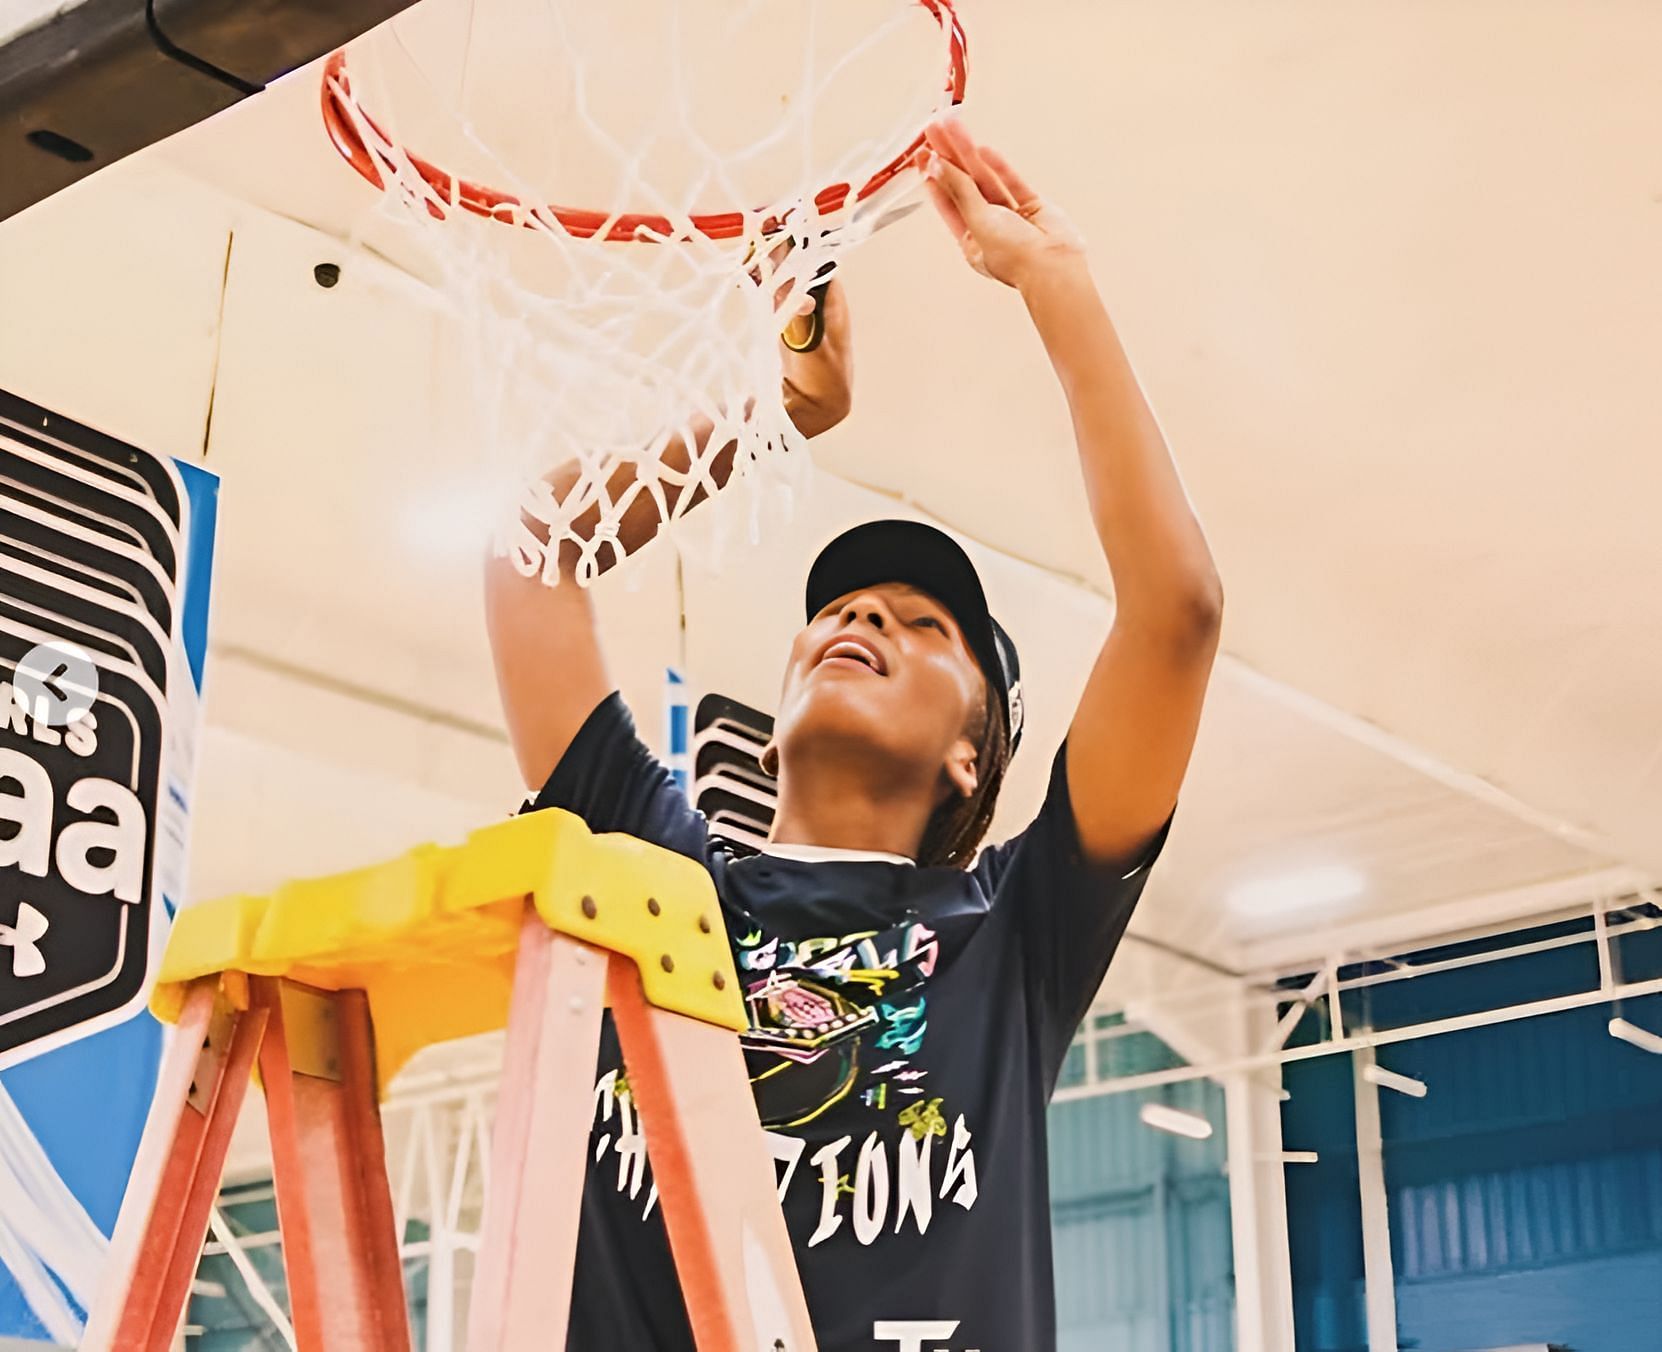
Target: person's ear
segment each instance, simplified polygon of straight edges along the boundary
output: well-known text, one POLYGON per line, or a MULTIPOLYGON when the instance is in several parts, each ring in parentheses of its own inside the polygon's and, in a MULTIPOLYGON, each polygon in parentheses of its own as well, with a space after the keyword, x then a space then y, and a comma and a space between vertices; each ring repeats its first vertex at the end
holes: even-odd
POLYGON ((979 785, 976 747, 968 738, 960 737, 953 744, 948 753, 943 769, 955 795, 968 800, 974 794, 979 785))
POLYGON ((779 766, 779 754, 777 744, 770 741, 763 750, 759 758, 760 768, 768 775, 777 778, 779 766))

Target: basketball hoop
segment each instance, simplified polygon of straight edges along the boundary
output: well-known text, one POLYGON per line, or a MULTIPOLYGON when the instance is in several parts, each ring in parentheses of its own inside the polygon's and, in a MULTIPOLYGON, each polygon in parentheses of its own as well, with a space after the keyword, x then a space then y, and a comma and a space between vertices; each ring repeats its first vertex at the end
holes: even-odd
POLYGON ((623 513, 646 499, 665 526, 718 487, 716 455, 731 450, 729 483, 750 487, 752 537, 786 506, 806 454, 783 404, 780 335, 806 295, 820 296, 843 253, 901 214, 922 183, 914 167, 925 124, 963 101, 967 77, 966 38, 951 0, 636 0, 597 6, 586 0, 429 0, 325 63, 321 108, 329 141, 415 239, 471 369, 479 475, 505 482, 495 544, 526 575, 557 583, 562 542, 577 547, 576 580, 585 585, 626 552, 618 534, 623 513), (663 460, 672 441, 689 450, 691 463, 678 470, 663 460), (576 479, 555 493, 550 472, 574 465, 576 479))
MULTIPOLYGON (((321 84, 324 125, 337 151, 363 177, 379 190, 388 186, 382 167, 395 171, 400 154, 433 192, 427 207, 440 220, 445 202, 477 215, 510 224, 525 224, 528 216, 555 220, 568 234, 579 239, 600 237, 609 242, 657 242, 673 238, 678 227, 666 216, 647 212, 586 210, 550 204, 532 208, 514 194, 464 180, 411 151, 400 151, 374 118, 356 102, 343 48, 328 57, 321 84)), ((814 195, 815 208, 823 217, 870 199, 904 171, 925 142, 921 131, 900 154, 873 172, 857 190, 848 181, 829 185, 814 195)), ((962 102, 967 88, 967 42, 951 0, 913 0, 935 18, 949 38, 949 65, 945 86, 954 107, 962 102)), ((690 228, 713 241, 740 238, 746 230, 747 212, 693 213, 690 228)), ((763 222, 763 233, 776 234, 782 223, 771 220, 763 222)))

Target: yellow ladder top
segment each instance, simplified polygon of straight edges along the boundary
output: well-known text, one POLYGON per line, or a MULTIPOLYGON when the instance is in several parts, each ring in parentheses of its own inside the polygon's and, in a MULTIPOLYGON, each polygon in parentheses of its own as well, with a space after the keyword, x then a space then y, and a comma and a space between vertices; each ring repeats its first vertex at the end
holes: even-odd
POLYGON ((241 1004, 247 975, 280 976, 328 990, 360 988, 367 992, 375 1032, 379 1091, 421 1047, 506 1026, 524 900, 557 932, 631 958, 639 968, 646 999, 654 1005, 739 1032, 748 1024, 723 921, 709 872, 695 860, 626 835, 593 834, 576 815, 551 808, 474 831, 461 846, 420 845, 394 860, 330 877, 288 883, 266 896, 235 895, 185 909, 175 919, 150 1008, 164 1022, 177 1020, 189 982, 222 973, 227 992, 241 1004))

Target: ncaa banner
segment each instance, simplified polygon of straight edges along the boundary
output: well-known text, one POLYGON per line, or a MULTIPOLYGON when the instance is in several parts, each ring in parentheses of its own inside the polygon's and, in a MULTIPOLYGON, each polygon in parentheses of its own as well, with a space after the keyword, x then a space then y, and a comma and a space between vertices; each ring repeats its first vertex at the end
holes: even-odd
POLYGON ((141 450, 0 391, 0 1336, 75 1346, 101 1277, 107 1248, 155 1086, 163 1030, 144 1010, 173 911, 182 905, 219 480, 208 471, 141 450))

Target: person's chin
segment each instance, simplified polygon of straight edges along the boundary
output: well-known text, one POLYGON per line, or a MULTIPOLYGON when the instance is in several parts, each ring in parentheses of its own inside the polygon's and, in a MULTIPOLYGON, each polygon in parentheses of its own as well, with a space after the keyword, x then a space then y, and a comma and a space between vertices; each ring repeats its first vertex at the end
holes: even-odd
POLYGON ((821 675, 817 673, 803 691, 789 721, 789 736, 801 740, 840 739, 885 748, 893 741, 899 716, 872 686, 883 680, 873 675, 821 675))

